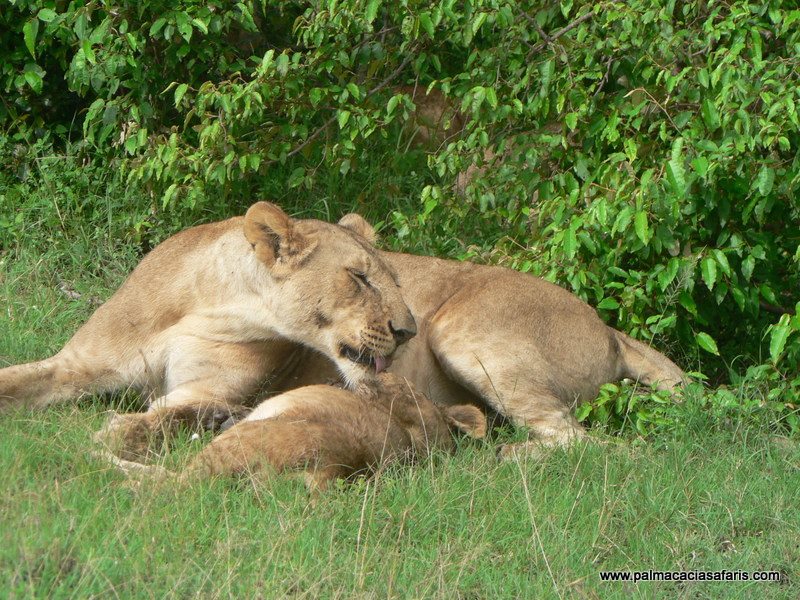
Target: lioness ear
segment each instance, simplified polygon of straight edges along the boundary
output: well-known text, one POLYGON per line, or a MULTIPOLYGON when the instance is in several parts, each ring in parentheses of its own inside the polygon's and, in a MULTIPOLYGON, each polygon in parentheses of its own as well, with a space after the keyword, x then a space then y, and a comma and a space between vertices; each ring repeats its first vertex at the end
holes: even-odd
POLYGON ((473 438, 481 439, 486 436, 487 424, 484 413, 474 405, 461 405, 451 406, 443 408, 444 415, 448 425, 460 431, 473 438))
POLYGON ((271 268, 280 259, 289 261, 295 264, 302 261, 316 246, 316 242, 307 238, 298 232, 295 221, 274 204, 262 201, 254 204, 249 208, 245 216, 244 229, 245 236, 255 250, 257 258, 271 268))
POLYGON ((374 245, 377 239, 377 234, 371 224, 358 214, 354 213, 349 213, 341 218, 338 224, 343 227, 365 238, 370 244, 374 245))

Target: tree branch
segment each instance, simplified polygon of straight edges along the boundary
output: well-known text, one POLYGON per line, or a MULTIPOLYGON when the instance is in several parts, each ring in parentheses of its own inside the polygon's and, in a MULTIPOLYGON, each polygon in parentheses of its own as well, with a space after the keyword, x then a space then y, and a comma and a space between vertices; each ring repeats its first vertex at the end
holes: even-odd
POLYGON ((778 315, 788 314, 792 315, 796 314, 793 308, 785 307, 769 303, 763 300, 759 300, 759 304, 761 308, 771 313, 778 315))

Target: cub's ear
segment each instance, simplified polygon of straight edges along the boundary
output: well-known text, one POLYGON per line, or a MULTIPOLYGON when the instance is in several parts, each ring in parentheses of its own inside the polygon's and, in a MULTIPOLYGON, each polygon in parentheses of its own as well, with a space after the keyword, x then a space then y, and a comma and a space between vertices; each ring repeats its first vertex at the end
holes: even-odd
POLYGON ((487 422, 484 413, 474 405, 465 404, 463 405, 450 406, 443 408, 444 415, 449 426, 473 438, 481 439, 485 437, 487 429, 487 422))
POLYGON ((377 234, 371 224, 358 214, 354 213, 349 213, 341 218, 338 224, 343 227, 359 235, 367 240, 370 244, 374 245, 377 240, 377 234))
POLYGON ((261 201, 254 204, 249 208, 245 216, 244 229, 245 236, 253 247, 258 259, 269 267, 273 267, 278 261, 288 264, 299 264, 316 248, 316 241, 302 235, 297 229, 296 222, 285 213, 277 206, 268 202, 261 201))

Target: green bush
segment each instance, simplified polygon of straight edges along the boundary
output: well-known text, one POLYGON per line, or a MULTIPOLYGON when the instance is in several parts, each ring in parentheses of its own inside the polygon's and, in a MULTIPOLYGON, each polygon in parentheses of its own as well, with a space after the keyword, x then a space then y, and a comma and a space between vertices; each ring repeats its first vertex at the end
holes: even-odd
POLYGON ((0 16, 0 81, 8 98, 0 108, 0 128, 27 142, 45 131, 113 164, 151 199, 153 214, 167 214, 174 223, 239 211, 255 197, 287 198, 296 209, 320 197, 331 216, 355 208, 386 224, 391 245, 494 261, 561 283, 597 307, 607 322, 669 351, 684 367, 705 372, 712 384, 746 382, 755 402, 763 383, 790 414, 798 400, 800 253, 800 119, 800 10, 781 1, 687 2, 648 0, 544 3, 495 0, 385 3, 375 0, 314 2, 142 2, 13 2, 0 16), (463 132, 427 154, 414 150, 407 161, 397 160, 406 148, 402 126, 413 116, 414 102, 400 84, 442 91, 467 119, 463 132), (461 195, 453 184, 471 166, 484 166, 461 195))

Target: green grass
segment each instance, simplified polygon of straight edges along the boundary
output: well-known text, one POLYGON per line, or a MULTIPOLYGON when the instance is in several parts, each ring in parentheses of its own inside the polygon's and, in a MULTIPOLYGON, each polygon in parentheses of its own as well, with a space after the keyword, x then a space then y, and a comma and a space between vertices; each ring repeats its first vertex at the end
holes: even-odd
MULTIPOLYGON (((19 598, 384 598, 797 598, 800 594, 800 512, 796 506, 800 480, 800 445, 774 436, 771 421, 748 412, 708 410, 701 395, 690 396, 676 410, 680 427, 665 427, 645 441, 631 436, 580 446, 516 463, 497 463, 496 446, 522 433, 505 430, 484 444, 464 443, 455 456, 439 456, 414 467, 390 469, 376 478, 332 490, 311 502, 299 480, 279 477, 268 486, 207 482, 179 492, 166 486, 133 486, 120 474, 92 456, 91 434, 102 425, 107 404, 97 399, 36 413, 5 414, 0 420, 0 597, 19 598), (777 570, 783 574, 782 583, 602 583, 599 570, 777 570)), ((120 233, 131 229, 115 199, 129 193, 111 179, 105 188, 56 179, 14 198, 25 219, 5 234, 0 252, 0 365, 40 358, 58 350, 94 308, 93 298, 106 299, 137 260, 139 240, 120 233), (75 218, 65 224, 55 215, 54 204, 75 218), (63 286, 81 295, 70 298, 63 286)), ((185 463, 203 443, 182 439, 165 461, 174 467, 185 463)), ((0 207, 11 208, 11 193, 0 186, 0 207)), ((326 195, 320 195, 315 210, 322 214, 326 195)), ((373 216, 388 212, 372 206, 373 216)))
MULTIPOLYGON (((444 597, 483 598, 610 597, 707 598, 736 597, 797 598, 800 527, 795 495, 800 483, 800 450, 796 444, 781 444, 758 432, 702 434, 697 432, 651 444, 589 444, 518 463, 497 463, 493 443, 463 446, 454 457, 440 456, 413 468, 396 468, 374 479, 330 491, 311 503, 300 481, 285 477, 261 487, 210 482, 180 491, 162 486, 131 487, 124 477, 90 455, 90 435, 102 422, 102 406, 88 405, 5 417, 0 424, 0 481, 3 528, 0 537, 0 589, 9 590, 12 597, 65 598, 110 597, 444 597), (784 583, 625 584, 600 582, 600 569, 647 570, 780 570, 784 583)), ((169 460, 183 462, 199 445, 186 440, 169 460)))

